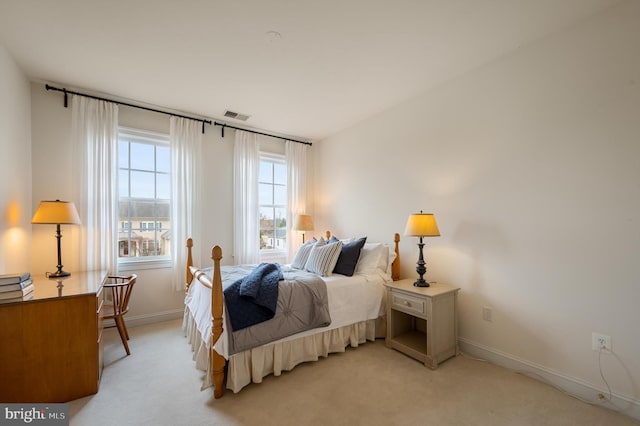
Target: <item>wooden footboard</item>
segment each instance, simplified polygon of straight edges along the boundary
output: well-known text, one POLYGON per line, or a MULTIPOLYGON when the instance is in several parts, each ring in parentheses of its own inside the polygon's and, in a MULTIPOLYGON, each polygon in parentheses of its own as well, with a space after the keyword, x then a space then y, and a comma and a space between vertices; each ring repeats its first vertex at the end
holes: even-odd
MULTIPOLYGON (((225 371, 226 359, 215 351, 214 346, 223 333, 223 314, 224 304, 220 263, 222 256, 222 249, 218 246, 214 246, 211 253, 211 258, 213 261, 213 270, 212 279, 198 268, 194 267, 193 263, 192 254, 193 241, 190 237, 186 242, 187 250, 187 258, 185 292, 188 292, 190 286, 196 280, 211 289, 212 323, 212 334, 210 344, 209 354, 210 370, 212 371, 214 386, 214 396, 216 399, 222 397, 224 393, 225 371)), ((398 280, 400 275, 400 263, 399 246, 400 236, 397 232, 394 236, 396 258, 392 265, 392 280, 398 280)), ((326 231, 327 238, 330 238, 330 232, 326 231)))

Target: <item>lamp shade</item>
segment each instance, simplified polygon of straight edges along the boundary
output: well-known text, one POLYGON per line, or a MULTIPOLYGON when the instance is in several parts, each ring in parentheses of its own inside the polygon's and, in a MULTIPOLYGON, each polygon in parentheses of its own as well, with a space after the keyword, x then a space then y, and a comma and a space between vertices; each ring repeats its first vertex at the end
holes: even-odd
POLYGON ((81 222, 74 203, 65 201, 56 200, 54 201, 41 201, 39 206, 34 215, 31 222, 33 224, 80 224, 81 222))
POLYGON ((432 213, 424 213, 420 212, 420 213, 411 214, 408 218, 404 234, 408 236, 427 237, 431 237, 440 236, 440 234, 435 217, 432 213))
POLYGON ((312 217, 309 215, 303 214, 299 214, 294 217, 293 225, 292 229, 298 231, 309 231, 314 230, 314 227, 312 217))

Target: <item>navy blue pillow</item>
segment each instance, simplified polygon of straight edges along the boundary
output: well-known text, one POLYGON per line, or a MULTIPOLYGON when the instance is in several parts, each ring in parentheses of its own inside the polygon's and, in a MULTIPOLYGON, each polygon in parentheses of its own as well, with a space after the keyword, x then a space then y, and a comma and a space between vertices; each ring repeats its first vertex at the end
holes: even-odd
POLYGON ((341 274, 347 276, 353 276, 362 249, 366 241, 367 237, 363 237, 350 243, 343 244, 342 249, 335 267, 333 273, 341 274))

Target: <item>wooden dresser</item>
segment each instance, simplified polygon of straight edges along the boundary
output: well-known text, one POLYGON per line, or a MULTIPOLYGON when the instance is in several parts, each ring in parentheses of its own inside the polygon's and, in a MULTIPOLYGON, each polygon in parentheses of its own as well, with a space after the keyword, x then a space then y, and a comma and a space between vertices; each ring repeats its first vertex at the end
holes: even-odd
POLYGON ((103 301, 102 285, 107 273, 103 271, 73 272, 70 277, 59 279, 49 279, 43 276, 33 276, 34 290, 32 300, 10 303, 0 303, 0 403, 60 403, 97 393, 103 365, 102 317, 100 313, 103 301))

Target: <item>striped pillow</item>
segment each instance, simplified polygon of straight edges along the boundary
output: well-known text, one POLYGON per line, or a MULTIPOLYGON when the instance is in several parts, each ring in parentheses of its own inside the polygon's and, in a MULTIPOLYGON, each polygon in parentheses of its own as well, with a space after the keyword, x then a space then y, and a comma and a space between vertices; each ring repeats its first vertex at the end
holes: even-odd
POLYGON ((312 249, 316 243, 316 239, 314 237, 313 239, 303 244, 298 250, 291 265, 291 267, 298 269, 304 269, 309 256, 312 249))
POLYGON ((335 267, 343 245, 340 241, 328 245, 322 237, 313 247, 305 266, 305 269, 310 272, 323 276, 331 276, 332 272, 335 267))

